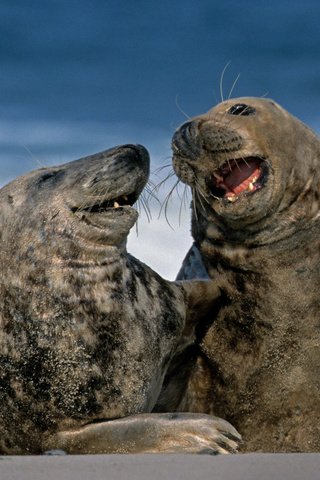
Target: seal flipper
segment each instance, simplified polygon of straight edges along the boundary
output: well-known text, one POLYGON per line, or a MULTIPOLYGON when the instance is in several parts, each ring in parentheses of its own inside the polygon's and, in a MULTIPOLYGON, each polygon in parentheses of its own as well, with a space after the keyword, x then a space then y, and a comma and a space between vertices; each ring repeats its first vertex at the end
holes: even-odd
POLYGON ((205 414, 179 413, 166 413, 148 414, 140 414, 109 421, 88 424, 75 430, 57 432, 48 439, 46 450, 60 449, 70 454, 97 454, 130 453, 203 453, 215 455, 221 453, 236 453, 241 437, 235 429, 227 422, 221 419, 205 414))
POLYGON ((174 283, 184 290, 186 307, 186 320, 184 329, 174 355, 168 367, 159 397, 153 411, 158 412, 177 412, 212 413, 212 381, 207 362, 201 352, 199 345, 208 328, 211 324, 216 311, 220 308, 223 291, 225 287, 225 281, 201 280, 196 280, 178 281, 174 283))
POLYGON ((188 280, 197 278, 200 279, 208 279, 210 278, 204 265, 201 256, 200 252, 194 243, 184 259, 181 267, 175 280, 188 280))

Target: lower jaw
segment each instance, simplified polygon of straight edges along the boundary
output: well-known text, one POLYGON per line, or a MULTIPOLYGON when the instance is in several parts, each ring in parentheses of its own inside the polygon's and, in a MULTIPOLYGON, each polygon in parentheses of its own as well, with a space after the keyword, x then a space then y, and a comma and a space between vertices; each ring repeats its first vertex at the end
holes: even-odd
POLYGON ((244 197, 248 197, 248 196, 253 194, 262 187, 259 186, 254 186, 248 190, 243 191, 238 194, 234 192, 229 192, 224 195, 224 197, 222 197, 225 201, 233 203, 244 197))

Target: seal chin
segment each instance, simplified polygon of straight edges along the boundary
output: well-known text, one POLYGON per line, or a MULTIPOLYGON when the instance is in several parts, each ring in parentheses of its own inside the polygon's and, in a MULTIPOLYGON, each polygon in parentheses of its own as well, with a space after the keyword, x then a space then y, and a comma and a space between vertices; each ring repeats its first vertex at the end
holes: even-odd
POLYGON ((109 208, 102 212, 96 212, 78 211, 74 214, 79 220, 79 230, 78 235, 82 238, 87 238, 98 243, 102 243, 122 247, 122 245, 128 235, 130 230, 136 222, 139 214, 135 209, 129 206, 121 207, 109 208))
POLYGON ((91 204, 79 207, 72 207, 70 210, 81 223, 81 225, 85 225, 88 229, 83 229, 83 233, 87 232, 89 236, 95 236, 91 230, 96 230, 98 237, 101 235, 106 243, 114 245, 118 245, 125 240, 130 230, 134 225, 138 218, 138 212, 133 206, 139 198, 140 191, 136 191, 131 193, 126 194, 110 199, 103 198, 94 200, 91 204))
POLYGON ((251 156, 246 158, 242 157, 237 159, 236 158, 225 161, 222 166, 215 170, 211 176, 207 178, 207 186, 210 192, 211 196, 218 200, 222 199, 233 203, 246 196, 251 195, 263 188, 267 181, 269 171, 268 162, 263 157, 257 156, 251 156))

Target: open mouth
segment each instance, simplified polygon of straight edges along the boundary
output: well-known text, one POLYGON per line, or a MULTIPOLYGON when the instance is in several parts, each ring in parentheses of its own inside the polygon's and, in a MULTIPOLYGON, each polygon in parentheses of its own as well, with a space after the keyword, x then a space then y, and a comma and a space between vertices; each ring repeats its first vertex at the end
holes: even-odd
POLYGON ((232 159, 227 161, 218 169, 214 172, 209 185, 212 195, 218 198, 223 198, 231 202, 236 201, 242 194, 251 194, 262 188, 265 182, 267 173, 266 164, 262 158, 258 157, 246 157, 248 158, 232 159))
POLYGON ((77 207, 72 208, 72 212, 81 211, 85 211, 91 213, 102 213, 108 210, 113 209, 118 209, 122 207, 132 207, 137 200, 138 199, 138 195, 134 193, 126 195, 120 196, 113 199, 104 200, 97 203, 89 206, 77 207))

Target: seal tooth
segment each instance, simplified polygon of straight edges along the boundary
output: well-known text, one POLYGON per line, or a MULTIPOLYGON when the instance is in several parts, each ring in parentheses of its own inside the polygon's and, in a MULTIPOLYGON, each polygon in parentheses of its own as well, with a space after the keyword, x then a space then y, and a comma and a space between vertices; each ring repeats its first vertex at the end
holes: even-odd
POLYGON ((248 186, 249 191, 253 191, 254 189, 254 187, 253 182, 250 182, 248 186))
POLYGON ((227 199, 227 200, 231 202, 235 202, 237 198, 238 197, 234 194, 230 194, 226 197, 227 199))
POLYGON ((115 200, 114 203, 114 208, 119 208, 120 206, 115 200))

